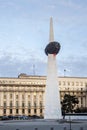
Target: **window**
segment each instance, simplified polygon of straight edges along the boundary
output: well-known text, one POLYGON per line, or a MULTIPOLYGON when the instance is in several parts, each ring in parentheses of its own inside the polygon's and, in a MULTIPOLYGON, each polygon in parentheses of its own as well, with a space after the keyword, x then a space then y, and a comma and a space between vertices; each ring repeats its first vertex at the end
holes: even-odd
POLYGON ((81 88, 81 91, 83 91, 83 88, 81 88))
POLYGON ((36 107, 36 102, 34 102, 34 107, 36 107))
POLYGON ((6 102, 4 102, 4 107, 6 107, 6 102))
POLYGON ((83 103, 83 97, 81 97, 81 106, 83 103))
POLYGON ((83 94, 83 88, 81 88, 81 94, 83 94))
POLYGON ((37 111, 35 108, 34 111, 35 115, 37 111))
POLYGON ((80 85, 79 84, 79 82, 76 82, 76 86, 80 85))
POLYGON ((70 85, 70 82, 68 82, 68 85, 70 85))
POLYGON ((23 101, 22 103, 22 107, 26 106, 25 105, 23 101))
POLYGON ((10 109, 10 114, 12 114, 12 109, 10 109))
POLYGON ((28 95, 28 100, 30 100, 30 95, 28 95))
POLYGON ((22 109, 22 114, 26 113, 25 112, 25 109, 22 109))
POLYGON ((17 110, 16 108, 16 114, 20 113, 19 112, 18 108, 17 110))
POLYGON ((42 113, 42 109, 40 109, 40 113, 42 113))
POLYGON ((10 94, 10 99, 12 99, 12 94, 10 94))
POLYGON ((17 100, 16 103, 16 107, 20 106, 19 105, 17 100))
POLYGON ((6 114, 6 109, 4 109, 3 112, 3 114, 6 114))
POLYGON ((83 82, 81 82, 80 85, 83 86, 83 82))
POLYGON ((10 107, 12 107, 12 100, 10 103, 10 107))
POLYGON ((31 107, 31 104, 32 103, 28 102, 28 107, 31 107))
POLYGON ((63 85, 65 85, 65 81, 63 81, 63 85))
POLYGON ((4 95, 4 99, 6 99, 6 95, 4 95))
POLYGON ((28 109, 28 113, 31 113, 31 109, 28 109))
POLYGON ((34 95, 34 100, 36 100, 36 95, 34 95))
POLYGON ((42 102, 40 102, 40 107, 42 107, 42 102))
POLYGON ((72 86, 74 86, 74 82, 72 82, 72 86))
POLYGON ((86 88, 87 87, 87 83, 85 83, 86 88))
POLYGON ((22 99, 24 99, 24 95, 22 95, 22 99))
POLYGON ((16 95, 16 99, 18 99, 18 95, 16 95))

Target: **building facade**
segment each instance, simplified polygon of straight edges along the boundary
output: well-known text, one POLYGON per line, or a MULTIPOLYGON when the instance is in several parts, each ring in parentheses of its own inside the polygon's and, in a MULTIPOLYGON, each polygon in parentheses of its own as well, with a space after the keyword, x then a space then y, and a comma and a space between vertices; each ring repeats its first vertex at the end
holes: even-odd
MULTIPOLYGON (((44 76, 30 76, 25 74, 21 74, 17 77, 19 78, 0 78, 0 116, 7 115, 33 115, 44 116, 44 99, 45 95, 46 81, 46 77, 44 76)), ((75 77, 59 77, 58 80, 58 82, 60 90, 60 94, 61 100, 62 100, 65 93, 78 96, 79 102, 78 106, 81 107, 87 107, 87 78, 75 77)))

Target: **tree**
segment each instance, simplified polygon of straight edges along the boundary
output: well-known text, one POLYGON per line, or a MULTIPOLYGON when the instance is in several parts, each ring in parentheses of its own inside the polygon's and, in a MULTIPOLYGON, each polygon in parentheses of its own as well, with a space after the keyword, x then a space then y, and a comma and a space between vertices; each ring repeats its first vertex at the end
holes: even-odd
POLYGON ((77 97, 75 95, 65 94, 63 100, 61 101, 62 109, 62 114, 65 115, 65 113, 70 113, 68 112, 73 113, 76 105, 77 103, 78 105, 79 101, 77 97))

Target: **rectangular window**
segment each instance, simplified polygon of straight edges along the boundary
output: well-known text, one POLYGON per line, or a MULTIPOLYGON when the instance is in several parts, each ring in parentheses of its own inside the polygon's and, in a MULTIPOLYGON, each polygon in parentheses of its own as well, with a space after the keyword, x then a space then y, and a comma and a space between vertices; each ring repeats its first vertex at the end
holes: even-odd
POLYGON ((12 99, 12 94, 10 94, 10 99, 12 99))
POLYGON ((28 107, 30 108, 31 107, 31 103, 29 101, 28 103, 28 107))
POLYGON ((18 99, 18 95, 16 95, 16 99, 18 99))
POLYGON ((26 106, 25 105, 23 101, 22 103, 22 107, 26 106))
POLYGON ((6 113, 6 109, 4 109, 3 112, 4 116, 6 113))
POLYGON ((74 82, 72 82, 72 86, 74 86, 74 82))
POLYGON ((4 108, 6 108, 6 102, 4 102, 4 108))
POLYGON ((42 107, 42 102, 40 102, 40 107, 42 107))
POLYGON ((78 84, 80 83, 76 82, 76 86, 80 85, 78 84))
POLYGON ((25 109, 22 109, 22 114, 25 114, 25 109))
POLYGON ((30 95, 28 95, 28 100, 30 100, 30 95))
POLYGON ((16 114, 20 113, 19 112, 18 108, 17 110, 16 108, 16 114))
POLYGON ((70 82, 68 82, 68 85, 70 85, 70 82))
POLYGON ((4 99, 6 99, 6 95, 4 95, 4 99))
POLYGON ((12 109, 10 109, 10 114, 12 114, 12 109))
POLYGON ((34 102, 34 107, 36 107, 36 102, 34 102))
POLYGON ((36 114, 37 110, 38 109, 34 109, 34 113, 36 114))
POLYGON ((83 86, 83 82, 80 82, 80 85, 83 86))
POLYGON ((42 113, 42 109, 40 109, 40 113, 42 113))
POLYGON ((22 95, 22 99, 24 99, 24 95, 22 95))
POLYGON ((87 87, 87 83, 85 83, 86 88, 87 87))
POLYGON ((65 81, 63 81, 63 85, 65 85, 65 81))
POLYGON ((83 103, 83 97, 81 97, 81 106, 83 103))
POLYGON ((31 113, 31 109, 28 109, 28 113, 30 114, 31 113))
POLYGON ((20 106, 19 105, 17 100, 16 103, 16 107, 20 106))
POLYGON ((81 91, 83 91, 83 88, 81 88, 81 91))
POLYGON ((10 107, 12 107, 12 100, 10 103, 10 107))

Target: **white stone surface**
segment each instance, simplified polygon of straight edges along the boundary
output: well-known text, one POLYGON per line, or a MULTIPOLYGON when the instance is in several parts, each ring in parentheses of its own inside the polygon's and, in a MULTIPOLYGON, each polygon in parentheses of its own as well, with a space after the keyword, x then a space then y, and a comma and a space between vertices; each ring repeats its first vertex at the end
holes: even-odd
POLYGON ((62 118, 61 113, 61 112, 60 97, 58 83, 57 76, 57 72, 56 59, 56 55, 52 54, 48 54, 48 65, 47 80, 45 94, 45 105, 44 118, 47 119, 60 119, 62 118))

